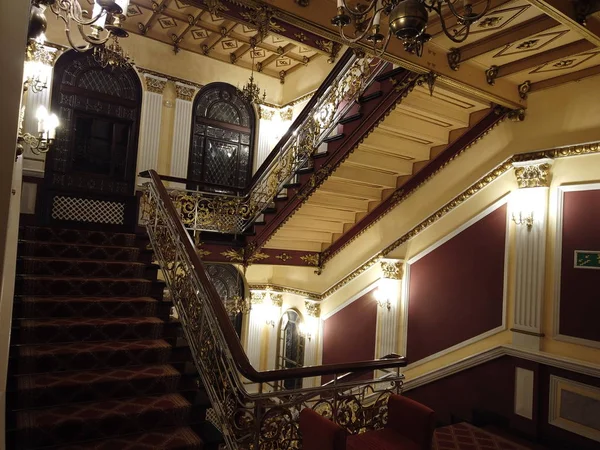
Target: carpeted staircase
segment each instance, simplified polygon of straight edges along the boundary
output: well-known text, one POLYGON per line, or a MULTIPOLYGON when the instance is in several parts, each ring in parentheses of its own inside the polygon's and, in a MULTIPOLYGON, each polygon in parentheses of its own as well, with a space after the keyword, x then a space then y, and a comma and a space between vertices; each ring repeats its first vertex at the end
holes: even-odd
POLYGON ((170 318, 171 304, 163 299, 163 283, 157 280, 157 267, 153 265, 146 235, 35 227, 21 229, 10 355, 7 407, 7 448, 21 450, 42 448, 116 450, 173 449, 182 450, 217 449, 220 441, 218 433, 205 419, 206 410, 210 405, 201 385, 178 322, 170 318))

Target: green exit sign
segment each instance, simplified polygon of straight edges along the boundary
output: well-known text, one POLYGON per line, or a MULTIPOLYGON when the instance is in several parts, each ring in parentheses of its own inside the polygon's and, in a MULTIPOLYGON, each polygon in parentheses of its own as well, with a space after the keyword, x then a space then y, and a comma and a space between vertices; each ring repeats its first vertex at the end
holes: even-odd
POLYGON ((575 268, 594 269, 600 269, 600 251, 585 251, 575 250, 574 266, 575 268))

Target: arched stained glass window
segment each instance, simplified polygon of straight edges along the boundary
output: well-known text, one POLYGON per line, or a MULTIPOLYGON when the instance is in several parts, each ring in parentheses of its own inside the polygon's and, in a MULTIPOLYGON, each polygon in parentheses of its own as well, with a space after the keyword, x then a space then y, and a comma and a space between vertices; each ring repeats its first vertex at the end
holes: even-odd
POLYGON ((255 114, 252 105, 239 96, 239 91, 233 86, 223 83, 211 83, 200 91, 194 102, 192 131, 188 169, 189 187, 225 192, 239 190, 245 188, 250 180, 252 166, 255 120, 255 114))
MULTIPOLYGON (((300 331, 302 320, 300 313, 293 309, 285 311, 280 321, 278 335, 279 340, 277 360, 277 368, 297 368, 303 366, 304 358, 305 338, 300 331)), ((302 387, 302 379, 288 379, 283 382, 284 389, 297 389, 302 387)))

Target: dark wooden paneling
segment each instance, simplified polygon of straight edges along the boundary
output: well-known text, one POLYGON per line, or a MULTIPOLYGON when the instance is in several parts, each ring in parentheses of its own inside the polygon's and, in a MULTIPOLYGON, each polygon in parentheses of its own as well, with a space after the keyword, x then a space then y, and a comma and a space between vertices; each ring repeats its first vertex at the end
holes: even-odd
MULTIPOLYGON (((370 291, 323 322, 323 364, 334 364, 370 360, 374 359, 376 342, 377 304, 373 296, 373 291, 370 291)), ((372 379, 372 372, 360 377, 364 379, 372 379)), ((330 381, 332 377, 322 377, 322 383, 330 381)))
POLYGON ((566 335, 600 342, 600 327, 597 322, 600 315, 600 303, 598 299, 598 287, 600 283, 600 270, 574 268, 574 250, 593 250, 600 251, 600 236, 598 225, 600 221, 600 190, 564 192, 562 246, 560 304, 560 333, 566 335))
POLYGON ((412 363, 453 346, 502 325, 506 223, 506 205, 503 205, 411 265, 410 269, 408 319, 407 360, 412 363))

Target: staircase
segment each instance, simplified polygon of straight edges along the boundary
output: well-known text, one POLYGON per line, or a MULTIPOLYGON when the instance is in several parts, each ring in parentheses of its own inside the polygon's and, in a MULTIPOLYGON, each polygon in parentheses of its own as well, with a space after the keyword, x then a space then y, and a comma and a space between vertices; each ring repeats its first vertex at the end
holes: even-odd
POLYGON ((7 449, 59 448, 64 449, 161 449, 194 450, 217 448, 221 440, 218 431, 204 419, 210 404, 200 382, 179 323, 170 317, 171 304, 163 298, 163 282, 157 279, 158 269, 153 263, 146 235, 36 227, 26 227, 20 230, 19 251, 10 354, 7 406, 7 449))

